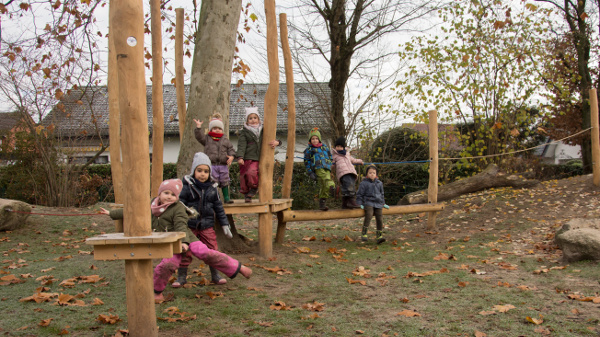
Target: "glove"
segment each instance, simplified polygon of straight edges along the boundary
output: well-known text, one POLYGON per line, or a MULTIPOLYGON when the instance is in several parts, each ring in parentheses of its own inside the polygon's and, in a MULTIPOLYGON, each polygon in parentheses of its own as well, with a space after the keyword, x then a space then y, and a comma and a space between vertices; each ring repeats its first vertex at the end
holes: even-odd
POLYGON ((316 173, 311 172, 309 176, 311 180, 312 180, 316 181, 317 179, 316 175, 314 174, 316 173))
POLYGON ((383 208, 388 209, 390 208, 389 205, 385 204, 384 203, 383 208))
POLYGON ((364 210, 364 205, 360 205, 360 208, 364 210))
POLYGON ((230 230, 230 226, 228 225, 226 226, 222 226, 223 231, 226 237, 230 239, 233 237, 233 236, 230 230))

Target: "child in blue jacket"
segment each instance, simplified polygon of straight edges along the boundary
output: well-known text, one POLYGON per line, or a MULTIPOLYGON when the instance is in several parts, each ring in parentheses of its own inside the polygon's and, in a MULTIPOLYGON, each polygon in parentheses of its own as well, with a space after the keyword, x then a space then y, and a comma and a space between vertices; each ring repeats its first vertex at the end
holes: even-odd
POLYGON ((333 197, 335 190, 335 184, 331 177, 332 155, 327 145, 323 144, 321 140, 321 135, 318 128, 313 128, 309 134, 309 144, 304 153, 304 163, 310 178, 317 181, 320 189, 319 192, 319 209, 323 211, 327 211, 326 200, 329 197, 333 197))
POLYGON ((377 168, 373 165, 369 165, 366 170, 366 176, 360 184, 357 194, 357 202, 365 212, 365 216, 362 229, 361 241, 367 241, 368 239, 367 233, 373 214, 375 215, 376 221, 376 236, 377 244, 381 244, 387 240, 382 236, 383 225, 382 212, 383 208, 389 209, 389 206, 385 204, 384 196, 383 183, 377 179, 377 168))

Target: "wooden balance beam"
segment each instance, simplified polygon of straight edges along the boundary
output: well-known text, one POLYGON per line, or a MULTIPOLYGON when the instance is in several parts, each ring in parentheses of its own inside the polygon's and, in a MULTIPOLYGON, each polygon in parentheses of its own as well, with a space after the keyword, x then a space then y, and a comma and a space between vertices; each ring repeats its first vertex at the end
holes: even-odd
MULTIPOLYGON (((355 218, 364 217, 365 213, 363 209, 338 209, 325 211, 315 210, 300 210, 296 211, 287 209, 278 213, 278 220, 285 223, 295 221, 331 220, 336 219, 355 218)), ((405 214, 427 212, 438 212, 444 209, 444 203, 437 203, 435 204, 422 204, 408 205, 392 206, 388 209, 383 209, 383 215, 405 214)))

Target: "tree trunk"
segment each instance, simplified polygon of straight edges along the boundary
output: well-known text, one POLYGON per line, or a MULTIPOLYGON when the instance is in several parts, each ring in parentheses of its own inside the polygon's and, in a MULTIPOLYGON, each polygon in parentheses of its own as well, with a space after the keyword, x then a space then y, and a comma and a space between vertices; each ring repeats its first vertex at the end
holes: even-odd
MULTIPOLYGON (((437 200, 438 202, 452 199, 464 194, 471 193, 486 189, 497 187, 504 187, 508 186, 516 188, 525 188, 533 186, 539 183, 539 181, 522 178, 519 174, 511 175, 507 175, 499 170, 498 166, 491 164, 482 172, 474 176, 459 180, 439 187, 437 200)), ((427 190, 422 190, 405 195, 398 204, 402 205, 427 203, 428 199, 427 190)))
POLYGON ((220 0, 202 0, 198 30, 196 34, 188 103, 184 132, 177 164, 177 173, 179 177, 190 173, 192 160, 195 153, 203 149, 202 145, 195 140, 194 133, 195 124, 192 119, 204 121, 205 127, 211 115, 216 112, 222 114, 225 127, 225 134, 228 135, 229 125, 229 109, 231 74, 236 41, 236 35, 242 4, 241 0, 224 1, 220 0))

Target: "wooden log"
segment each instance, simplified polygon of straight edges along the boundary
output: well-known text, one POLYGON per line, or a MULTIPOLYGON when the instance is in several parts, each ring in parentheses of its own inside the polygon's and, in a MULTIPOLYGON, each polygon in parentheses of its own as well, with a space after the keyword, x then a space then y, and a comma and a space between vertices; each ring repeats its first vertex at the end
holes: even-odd
MULTIPOLYGON (((430 157, 429 174, 428 199, 428 203, 437 203, 438 193, 438 172, 439 168, 438 155, 438 134, 437 111, 432 109, 429 113, 429 151, 430 157)), ((432 230, 437 227, 436 222, 437 212, 431 212, 428 214, 427 229, 432 230)))
POLYGON ((600 186, 600 138, 599 119, 599 115, 598 101, 596 89, 590 89, 591 125, 592 129, 591 132, 593 172, 593 184, 596 186, 600 186))
POLYGON ((160 8, 161 0, 150 0, 151 14, 151 27, 152 49, 152 105, 153 121, 152 144, 151 188, 150 192, 152 197, 158 195, 158 189, 163 180, 163 165, 164 133, 164 117, 163 94, 163 78, 162 55, 162 42, 161 19, 162 14, 160 8))
POLYGON ((24 225, 32 209, 31 205, 24 202, 15 200, 7 199, 0 199, 0 231, 9 231, 17 229, 24 225))
MULTIPOLYGON (((293 69, 291 53, 288 37, 287 17, 286 13, 279 14, 280 22, 280 36, 284 61, 286 80, 286 85, 288 104, 287 103, 288 121, 288 129, 286 159, 282 191, 282 198, 290 198, 294 160, 296 131, 295 100, 293 69)), ((276 243, 283 243, 286 226, 285 222, 278 221, 277 230, 275 240, 276 243)))
MULTIPOLYGON (((119 108, 119 101, 118 74, 115 48, 114 45, 114 28, 109 24, 109 39, 108 62, 108 78, 107 82, 109 115, 109 148, 111 167, 111 172, 114 194, 116 203, 123 203, 123 194, 122 181, 123 179, 121 153, 121 124, 119 108)), ((115 222, 117 232, 123 232, 122 221, 120 220, 115 222)), ((109 6, 109 12, 114 11, 115 6, 109 6)))
MULTIPOLYGON (((277 25, 275 11, 275 0, 265 0, 264 4, 267 27, 267 52, 269 75, 269 84, 265 96, 263 126, 263 135, 261 145, 261 152, 259 164, 259 170, 260 174, 259 183, 259 199, 261 203, 269 203, 272 199, 273 190, 272 186, 274 159, 274 151, 268 143, 276 138, 277 117, 277 107, 279 91, 279 69, 277 35, 277 25)), ((261 256, 267 258, 272 256, 272 213, 270 212, 259 214, 259 252, 261 256)))
MULTIPOLYGON (((127 186, 124 202, 124 236, 146 236, 151 234, 150 209, 150 188, 148 131, 145 76, 143 50, 144 45, 143 4, 141 0, 121 0, 111 1, 110 6, 115 6, 114 11, 110 11, 110 23, 114 28, 114 42, 117 58, 119 94, 119 107, 123 127, 122 141, 124 186, 127 186)), ((152 260, 126 260, 125 265, 126 275, 127 307, 129 330, 132 336, 158 336, 153 293, 152 260)))
MULTIPOLYGON (((513 175, 508 175, 500 171, 498 167, 494 164, 490 164, 484 171, 474 176, 455 181, 439 187, 437 197, 438 202, 452 199, 464 194, 471 193, 490 188, 499 187, 504 187, 525 188, 533 186, 540 182, 537 180, 525 178, 517 174, 513 175)), ((405 195, 398 203, 402 205, 417 204, 422 204, 428 202, 428 197, 426 189, 405 195)))
MULTIPOLYGON (((327 211, 311 210, 301 210, 297 211, 291 210, 285 210, 278 213, 278 218, 281 218, 280 221, 288 222, 297 221, 306 221, 327 220, 344 219, 364 217, 364 210, 360 209, 339 209, 331 210, 327 211)), ((382 211, 383 215, 389 215, 406 214, 426 212, 438 212, 444 209, 444 203, 437 203, 435 204, 420 204, 414 205, 392 206, 388 209, 383 209, 382 211)))
POLYGON ((176 14, 176 22, 175 45, 175 82, 178 114, 180 135, 180 141, 182 141, 185 129, 186 107, 185 89, 184 85, 183 44, 184 13, 184 8, 178 8, 175 10, 176 14))

